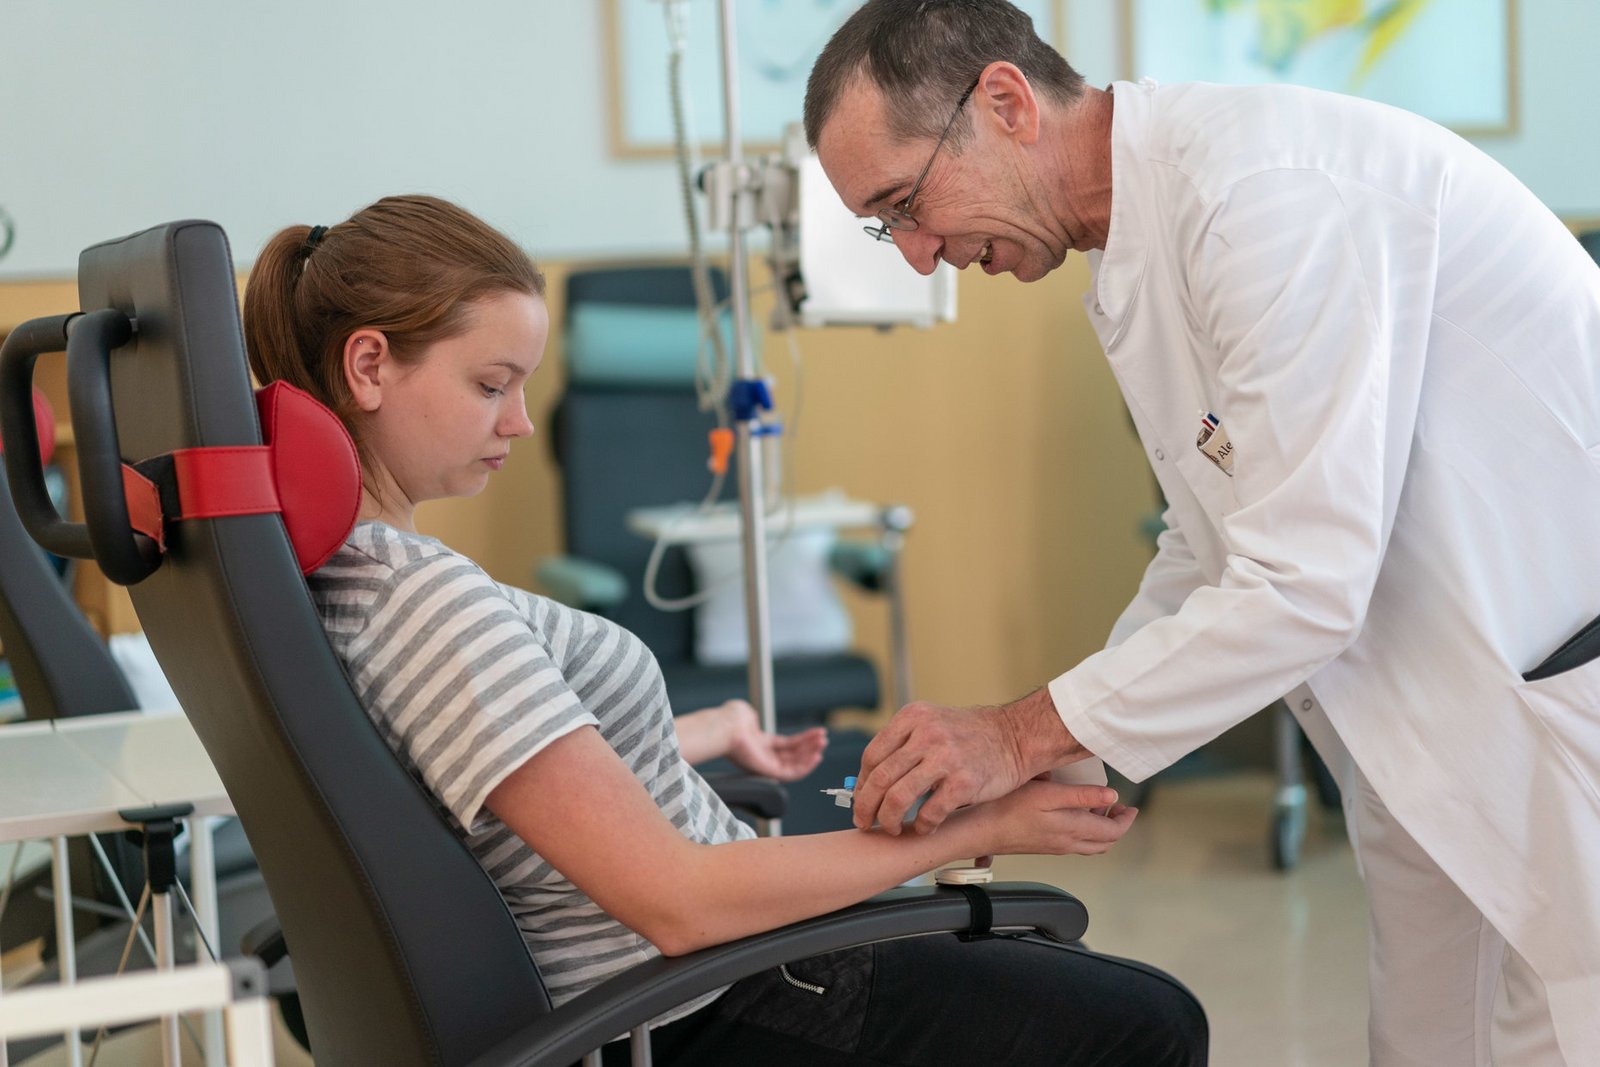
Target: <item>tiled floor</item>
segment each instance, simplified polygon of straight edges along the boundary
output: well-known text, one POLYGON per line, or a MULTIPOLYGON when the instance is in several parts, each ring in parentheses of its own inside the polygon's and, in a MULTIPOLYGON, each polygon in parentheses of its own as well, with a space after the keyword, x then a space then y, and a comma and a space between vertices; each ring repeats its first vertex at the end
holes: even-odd
MULTIPOLYGON (((1272 782, 1266 773, 1237 773, 1159 783, 1129 837, 1105 857, 1053 859, 1003 857, 996 862, 998 877, 1051 882, 1073 891, 1090 909, 1090 947, 1160 965, 1187 983, 1207 1008, 1213 1035, 1211 1062, 1219 1067, 1353 1067, 1365 1063, 1366 951, 1365 905, 1352 857, 1338 822, 1313 809, 1301 863, 1286 875, 1271 869, 1267 846, 1272 782)), ((154 1034, 147 1028, 121 1035, 100 1052, 99 1067, 142 1067, 159 1063, 154 1034)), ((279 1067, 305 1067, 309 1060, 285 1039, 280 1042, 279 1067)), ((31 1060, 32 1067, 63 1063, 59 1051, 31 1060)))
POLYGON ((1158 784, 1129 836, 1107 855, 1093 858, 1002 857, 996 861, 997 877, 1045 881, 1067 888, 1083 901, 1091 914, 1087 941, 1094 949, 1158 964, 1188 984, 1206 1008, 1212 1029, 1212 1063, 1222 1067, 1345 1067, 1366 1063, 1366 925, 1364 896, 1340 819, 1313 808, 1301 860, 1295 870, 1280 874, 1270 866, 1268 846, 1272 781, 1266 773, 1236 773, 1158 784))

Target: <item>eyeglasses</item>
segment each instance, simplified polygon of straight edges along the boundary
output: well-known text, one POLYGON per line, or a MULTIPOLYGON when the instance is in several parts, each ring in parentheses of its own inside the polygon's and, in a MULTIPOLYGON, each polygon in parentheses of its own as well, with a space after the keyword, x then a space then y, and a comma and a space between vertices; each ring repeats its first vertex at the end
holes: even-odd
POLYGON ((981 75, 962 94, 949 120, 946 124, 927 163, 919 174, 907 196, 895 204, 877 212, 878 225, 869 224, 863 227, 866 233, 878 241, 892 241, 894 230, 915 231, 918 226, 917 220, 909 213, 923 182, 956 120, 981 79, 981 75))

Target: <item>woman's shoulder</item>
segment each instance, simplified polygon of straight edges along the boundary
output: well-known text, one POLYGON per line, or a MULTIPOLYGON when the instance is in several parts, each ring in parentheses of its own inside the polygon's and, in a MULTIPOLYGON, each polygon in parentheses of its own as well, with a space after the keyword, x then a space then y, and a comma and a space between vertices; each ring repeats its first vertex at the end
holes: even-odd
POLYGON ((432 537, 412 533, 375 521, 362 521, 354 527, 343 545, 308 580, 314 596, 321 604, 336 603, 373 608, 400 587, 428 581, 448 571, 454 580, 494 584, 476 563, 432 537))

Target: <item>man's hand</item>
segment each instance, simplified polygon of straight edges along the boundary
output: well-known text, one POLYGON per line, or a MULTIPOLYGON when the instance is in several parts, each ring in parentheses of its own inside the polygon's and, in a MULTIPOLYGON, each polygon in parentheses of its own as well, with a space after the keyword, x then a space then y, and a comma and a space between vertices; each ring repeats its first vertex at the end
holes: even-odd
POLYGON ((919 834, 931 833, 957 808, 1004 796, 1041 772, 1089 755, 1063 726, 1047 691, 1043 689, 1008 706, 961 709, 916 702, 901 709, 866 749, 854 796, 854 823, 860 829, 870 829, 876 821, 891 836, 900 833, 905 816, 918 798, 927 795, 912 827, 919 834))

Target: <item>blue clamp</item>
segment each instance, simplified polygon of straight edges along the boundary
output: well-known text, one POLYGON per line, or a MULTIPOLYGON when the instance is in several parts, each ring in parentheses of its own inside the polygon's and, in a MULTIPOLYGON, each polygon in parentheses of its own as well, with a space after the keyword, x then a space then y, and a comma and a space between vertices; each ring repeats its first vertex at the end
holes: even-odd
POLYGON ((736 379, 729 385, 728 400, 734 419, 741 422, 759 419, 760 412, 773 410, 773 403, 769 383, 763 379, 736 379))

